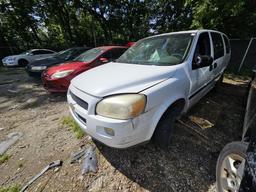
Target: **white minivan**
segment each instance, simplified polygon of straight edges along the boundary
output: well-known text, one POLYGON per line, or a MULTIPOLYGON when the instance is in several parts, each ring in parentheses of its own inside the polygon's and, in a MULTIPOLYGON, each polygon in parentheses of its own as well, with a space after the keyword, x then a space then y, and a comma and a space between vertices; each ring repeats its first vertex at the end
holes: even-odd
POLYGON ((217 82, 222 80, 222 75, 230 60, 231 52, 229 41, 226 35, 220 32, 211 30, 194 30, 169 33, 148 37, 139 41, 129 49, 117 60, 95 68, 81 74, 72 80, 67 96, 68 101, 71 113, 76 122, 80 125, 83 130, 97 140, 109 146, 116 148, 127 148, 153 139, 156 144, 162 147, 167 147, 170 142, 175 119, 185 112, 214 87, 217 82))

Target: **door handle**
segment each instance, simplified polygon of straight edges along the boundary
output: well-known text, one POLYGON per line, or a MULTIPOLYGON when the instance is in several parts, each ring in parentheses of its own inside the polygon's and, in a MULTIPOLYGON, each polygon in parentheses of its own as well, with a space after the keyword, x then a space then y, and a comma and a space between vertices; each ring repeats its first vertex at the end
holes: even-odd
POLYGON ((213 65, 214 69, 217 68, 217 63, 214 63, 213 65))

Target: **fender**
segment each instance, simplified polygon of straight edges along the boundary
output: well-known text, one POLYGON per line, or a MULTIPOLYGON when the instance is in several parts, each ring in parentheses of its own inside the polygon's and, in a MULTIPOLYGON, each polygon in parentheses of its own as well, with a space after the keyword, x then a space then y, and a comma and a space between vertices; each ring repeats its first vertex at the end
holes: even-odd
POLYGON ((183 84, 181 87, 180 82, 185 82, 175 78, 171 78, 147 90, 143 91, 143 93, 147 95, 147 102, 146 112, 149 111, 153 110, 154 112, 149 129, 147 133, 147 138, 149 141, 153 134, 158 123, 162 116, 170 106, 180 99, 184 100, 184 104, 182 112, 186 112, 187 105, 186 90, 189 90, 185 87, 189 86, 189 84, 183 84), (154 102, 157 100, 159 102, 154 102))

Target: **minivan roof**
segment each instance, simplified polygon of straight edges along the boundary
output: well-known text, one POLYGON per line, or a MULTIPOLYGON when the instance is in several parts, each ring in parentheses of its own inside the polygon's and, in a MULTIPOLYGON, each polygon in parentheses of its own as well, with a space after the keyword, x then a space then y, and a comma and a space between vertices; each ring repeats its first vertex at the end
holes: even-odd
POLYGON ((181 31, 166 33, 155 35, 144 38, 142 39, 146 39, 155 37, 168 35, 175 34, 189 33, 193 33, 206 32, 216 32, 222 34, 226 36, 225 34, 219 31, 206 29, 201 29, 197 30, 193 30, 181 31))

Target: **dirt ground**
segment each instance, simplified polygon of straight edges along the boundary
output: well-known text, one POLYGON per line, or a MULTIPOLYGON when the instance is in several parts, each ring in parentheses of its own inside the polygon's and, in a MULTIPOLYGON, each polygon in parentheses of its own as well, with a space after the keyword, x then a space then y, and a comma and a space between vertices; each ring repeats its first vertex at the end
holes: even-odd
POLYGON ((93 145, 90 138, 86 136, 78 140, 68 126, 62 126, 62 118, 69 115, 68 108, 65 95, 50 94, 44 90, 40 82, 28 77, 22 68, 14 68, 12 69, 1 69, 0 74, 0 141, 4 140, 10 132, 21 132, 24 136, 5 153, 11 157, 4 163, 0 164, 0 188, 13 185, 22 186, 33 176, 49 163, 58 159, 63 160, 63 166, 56 170, 50 170, 28 188, 28 191, 153 191, 174 191, 211 192, 215 191, 215 167, 219 152, 225 144, 231 141, 240 139, 243 118, 247 81, 238 77, 227 75, 222 86, 214 89, 195 106, 181 119, 181 123, 177 123, 173 138, 172 144, 167 151, 160 150, 150 143, 145 145, 123 150, 112 149, 102 145, 97 144, 97 148, 99 164, 99 170, 96 174, 90 173, 81 180, 81 163, 70 164, 70 153, 78 150, 83 146, 93 145), (202 120, 213 126, 198 126, 202 120))

